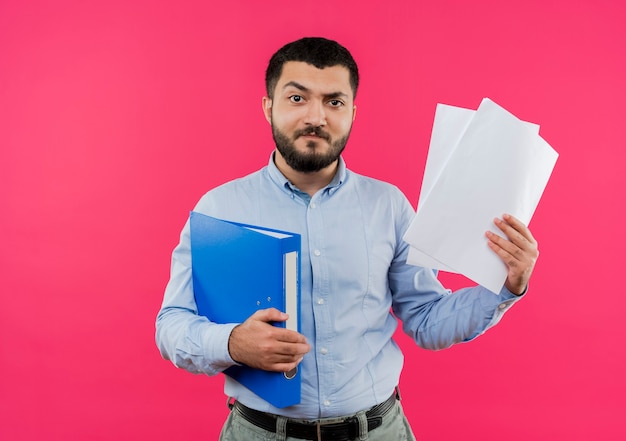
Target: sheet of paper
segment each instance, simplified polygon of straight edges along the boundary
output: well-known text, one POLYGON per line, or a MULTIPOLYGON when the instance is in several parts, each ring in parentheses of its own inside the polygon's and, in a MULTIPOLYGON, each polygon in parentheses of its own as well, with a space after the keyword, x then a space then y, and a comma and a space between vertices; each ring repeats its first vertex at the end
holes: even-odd
MULTIPOLYGON (((442 104, 438 104, 436 108, 428 154, 418 204, 418 211, 430 192, 448 160, 454 151, 476 112, 475 110, 442 104)), ((411 246, 407 258, 407 263, 418 266, 446 271, 458 274, 458 271, 411 246)), ((540 126, 530 123, 526 123, 538 133, 540 126)))
MULTIPOLYGON (((440 150, 429 155, 417 213, 415 218, 404 238, 415 250, 411 251, 412 261, 430 260, 420 265, 459 272, 494 292, 499 292, 506 278, 506 268, 499 258, 487 246, 484 232, 488 230, 501 234, 493 224, 493 218, 509 212, 528 225, 559 155, 537 134, 538 126, 523 122, 490 100, 485 98, 468 123, 463 123, 463 117, 440 119, 452 123, 456 135, 440 134, 451 128, 442 125, 435 126, 431 145, 440 150), (451 147, 456 137, 459 141, 451 147)), ((447 106, 437 109, 458 116, 468 112, 445 110, 447 106)))
MULTIPOLYGON (((474 115, 474 110, 451 106, 439 103, 436 108, 428 153, 418 204, 418 211, 429 193, 474 115)), ((407 259, 407 263, 418 266, 452 272, 459 272, 415 248, 411 246, 407 259)))

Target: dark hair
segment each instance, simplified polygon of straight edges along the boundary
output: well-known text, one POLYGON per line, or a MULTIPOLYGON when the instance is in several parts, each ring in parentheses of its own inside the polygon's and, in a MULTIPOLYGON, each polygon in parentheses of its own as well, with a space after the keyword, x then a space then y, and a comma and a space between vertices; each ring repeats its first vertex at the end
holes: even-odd
POLYGON ((293 61, 305 62, 319 69, 338 65, 345 67, 349 70, 350 84, 355 97, 359 81, 359 77, 357 65, 349 51, 338 43, 334 41, 319 37, 307 37, 287 44, 277 51, 270 59, 266 72, 266 90, 269 97, 272 98, 275 90, 276 85, 282 73, 283 66, 286 62, 293 61))

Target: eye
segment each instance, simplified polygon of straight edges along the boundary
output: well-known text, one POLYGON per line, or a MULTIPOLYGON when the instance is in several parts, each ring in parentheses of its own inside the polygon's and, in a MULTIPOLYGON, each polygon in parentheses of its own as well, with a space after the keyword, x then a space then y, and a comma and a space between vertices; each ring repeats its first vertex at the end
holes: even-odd
POLYGON ((294 103, 299 103, 303 102, 304 98, 302 96, 298 95, 293 95, 289 97, 289 100, 294 103))
POLYGON ((342 101, 335 99, 331 100, 329 100, 328 103, 331 107, 340 107, 344 105, 344 104, 342 101))

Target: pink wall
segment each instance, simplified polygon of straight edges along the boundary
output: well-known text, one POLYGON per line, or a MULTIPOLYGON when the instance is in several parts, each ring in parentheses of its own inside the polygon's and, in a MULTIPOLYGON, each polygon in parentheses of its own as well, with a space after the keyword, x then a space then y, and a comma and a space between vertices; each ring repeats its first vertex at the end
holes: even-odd
MULTIPOLYGON (((261 112, 264 68, 269 55, 283 43, 305 35, 322 35, 339 40, 352 51, 363 73, 358 115, 345 158, 353 170, 396 183, 416 204, 436 102, 475 108, 486 95, 524 119, 542 124, 541 134, 562 154, 531 225, 542 250, 529 295, 497 327, 473 343, 437 353, 417 349, 403 336, 398 337, 408 357, 402 380, 405 408, 421 441, 463 439, 500 440, 621 440, 626 437, 625 300, 622 290, 624 268, 624 106, 626 102, 626 3, 622 1, 391 1, 215 2, 193 1, 4 1, 0 2, 0 342, 0 440, 162 440, 192 438, 215 439, 226 413, 221 378, 206 378, 179 371, 161 359, 153 342, 154 320, 168 276, 170 254, 189 210, 207 189, 264 165, 272 148, 270 132, 261 112)), ((454 287, 466 282, 457 277, 443 276, 454 287)))

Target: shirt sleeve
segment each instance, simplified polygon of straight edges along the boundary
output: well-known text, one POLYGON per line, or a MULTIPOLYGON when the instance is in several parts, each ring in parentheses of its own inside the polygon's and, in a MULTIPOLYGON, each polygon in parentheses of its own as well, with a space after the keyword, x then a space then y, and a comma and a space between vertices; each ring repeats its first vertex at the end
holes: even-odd
POLYGON ((409 246, 401 239, 414 215, 412 208, 407 200, 396 221, 397 237, 397 252, 389 271, 389 281, 393 299, 392 308, 397 317, 402 321, 403 329, 420 347, 435 350, 443 349, 457 343, 470 341, 498 323, 508 309, 524 296, 516 296, 503 287, 500 293, 496 294, 481 286, 466 288, 453 292, 444 288, 436 276, 436 271, 406 264, 409 246))
POLYGON ((156 320, 156 343, 163 357, 173 362, 173 364, 190 372, 200 374, 214 375, 235 364, 228 351, 228 340, 232 329, 238 324, 217 324, 209 321, 206 317, 198 315, 197 308, 194 297, 191 264, 189 222, 188 220, 181 234, 179 245, 174 250, 172 256, 170 279, 165 290, 164 299, 156 320))

